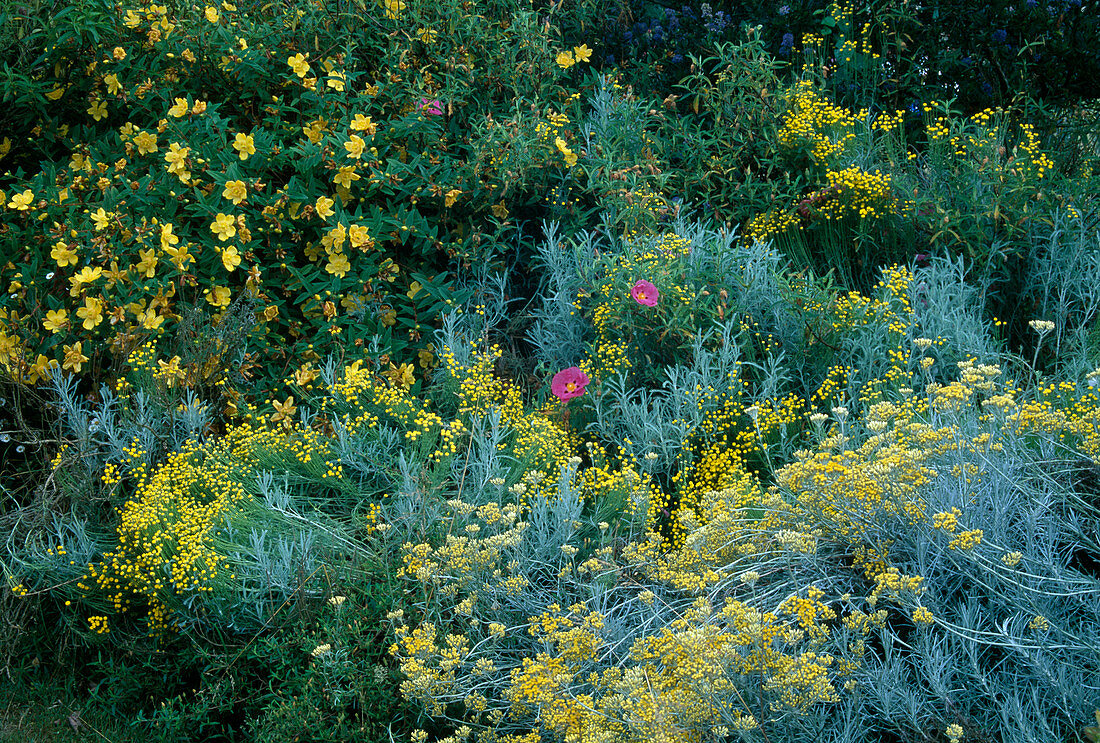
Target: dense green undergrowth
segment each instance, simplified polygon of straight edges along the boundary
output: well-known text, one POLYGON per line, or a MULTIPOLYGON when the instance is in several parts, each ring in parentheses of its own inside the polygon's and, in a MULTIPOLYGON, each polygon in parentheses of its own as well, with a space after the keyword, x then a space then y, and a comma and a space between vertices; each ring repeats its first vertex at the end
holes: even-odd
POLYGON ((1062 0, 972 11, 950 4, 692 5, 478 2, 165 5, 7 4, 1 9, 0 142, 0 664, 0 737, 13 740, 533 741, 1100 741, 1097 632, 1100 589, 1100 274, 1095 9, 1062 0))

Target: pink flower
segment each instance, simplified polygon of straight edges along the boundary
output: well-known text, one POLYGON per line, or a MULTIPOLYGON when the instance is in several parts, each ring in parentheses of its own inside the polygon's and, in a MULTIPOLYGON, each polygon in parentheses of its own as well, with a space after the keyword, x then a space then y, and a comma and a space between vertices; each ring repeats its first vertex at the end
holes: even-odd
POLYGON ((585 387, 590 381, 589 377, 578 367, 570 367, 560 371, 553 376, 551 383, 551 392, 563 402, 570 399, 581 396, 585 393, 585 387))
POLYGON ((421 98, 417 105, 417 110, 429 115, 443 115, 444 111, 440 100, 436 99, 421 98))
POLYGON ((659 293, 657 288, 651 283, 645 280, 639 279, 631 290, 631 296, 640 304, 650 307, 656 306, 659 298, 659 293))

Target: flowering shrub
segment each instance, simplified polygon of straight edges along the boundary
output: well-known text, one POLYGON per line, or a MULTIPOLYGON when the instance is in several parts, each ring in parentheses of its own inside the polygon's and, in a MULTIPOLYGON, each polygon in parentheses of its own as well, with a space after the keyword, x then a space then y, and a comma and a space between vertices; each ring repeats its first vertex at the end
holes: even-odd
MULTIPOLYGON (((463 136, 493 122, 497 104, 520 94, 555 98, 563 75, 546 36, 522 30, 534 17, 507 13, 489 26, 450 6, 405 7, 352 34, 356 54, 321 52, 320 39, 350 32, 350 14, 326 15, 320 5, 298 10, 225 5, 176 11, 160 6, 128 5, 119 10, 117 40, 73 83, 66 72, 79 52, 63 44, 51 50, 44 77, 57 80, 54 99, 64 104, 78 97, 90 103, 77 119, 47 118, 37 126, 70 154, 39 172, 7 176, 4 190, 5 240, 21 247, 6 254, 0 273, 6 292, 0 307, 0 364, 16 381, 35 384, 55 368, 102 378, 111 364, 152 335, 172 331, 189 307, 201 307, 216 325, 235 297, 252 304, 254 346, 247 363, 272 381, 295 359, 316 361, 327 354, 372 347, 404 364, 428 348, 424 335, 445 309, 466 296, 443 271, 448 262, 493 257, 492 223, 502 220, 501 182, 516 175, 481 173, 476 144, 463 136), (481 48, 531 66, 522 78, 500 79, 492 67, 470 66, 481 48), (412 23, 424 32, 400 42, 390 31, 412 23), (231 86, 236 93, 225 100, 210 97, 211 86, 231 86), (433 28, 457 25, 462 31, 442 37, 433 28)), ((538 165, 553 170, 572 167, 567 132, 559 132, 538 165)))

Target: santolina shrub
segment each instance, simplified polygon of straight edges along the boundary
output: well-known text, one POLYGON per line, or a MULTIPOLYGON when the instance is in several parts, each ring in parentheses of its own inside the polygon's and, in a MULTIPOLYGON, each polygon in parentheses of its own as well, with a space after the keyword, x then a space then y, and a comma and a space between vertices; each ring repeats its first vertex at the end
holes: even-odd
MULTIPOLYGON (((631 388, 620 369, 605 378, 573 368, 546 375, 542 395, 531 401, 494 370, 501 351, 467 332, 484 326, 477 314, 452 316, 437 339, 441 364, 436 392, 418 393, 398 374, 383 376, 362 363, 300 366, 266 407, 250 408, 222 435, 204 440, 196 430, 157 466, 137 442, 104 459, 101 486, 121 497, 113 535, 91 543, 76 523, 62 524, 45 554, 23 553, 10 577, 19 593, 56 592, 84 615, 85 633, 101 642, 126 643, 143 634, 216 633, 223 637, 274 632, 287 621, 283 606, 312 612, 358 590, 356 571, 333 573, 335 565, 385 562, 407 589, 391 598, 389 651, 401 671, 401 693, 435 722, 411 738, 546 736, 558 739, 700 740, 717 728, 747 739, 796 740, 813 730, 839 740, 872 740, 884 734, 1012 739, 1015 730, 1044 730, 1057 737, 1085 721, 1098 700, 1091 640, 1098 580, 1087 570, 1098 516, 1085 475, 1100 463, 1100 368, 1079 379, 1026 389, 1000 364, 965 358, 948 368, 937 352, 952 339, 925 337, 912 301, 918 279, 906 268, 886 270, 876 298, 849 292, 828 303, 836 340, 879 366, 832 365, 811 396, 797 395, 782 361, 751 372, 736 348, 751 341, 729 328, 663 368, 664 387, 631 388), (62 580, 69 553, 87 557, 79 581, 62 580)), ((349 638, 332 633, 299 650, 336 694, 329 658, 350 658, 349 638)), ((637 301, 637 282, 624 281, 580 316, 591 324, 603 313, 661 308, 637 301)), ((150 347, 132 365, 157 371, 147 383, 167 391, 174 369, 150 347)), ((684 253, 703 261, 722 236, 684 228, 684 253)), ((607 271, 632 266, 638 247, 627 242, 600 255, 607 271)), ((121 412, 138 399, 121 390, 121 412)), ((743 271, 761 257, 743 253, 743 271)), ((332 715, 351 703, 337 695, 332 715)))

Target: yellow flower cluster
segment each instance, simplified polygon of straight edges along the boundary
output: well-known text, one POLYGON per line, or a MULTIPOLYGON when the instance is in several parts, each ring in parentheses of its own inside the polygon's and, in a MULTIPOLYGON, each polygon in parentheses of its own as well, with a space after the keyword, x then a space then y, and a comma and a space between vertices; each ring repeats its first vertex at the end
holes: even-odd
POLYGON ((778 133, 778 143, 787 151, 806 148, 815 163, 826 166, 834 164, 845 152, 851 142, 855 139, 858 122, 864 118, 863 114, 855 115, 825 99, 810 81, 802 81, 786 93, 787 112, 778 133))

